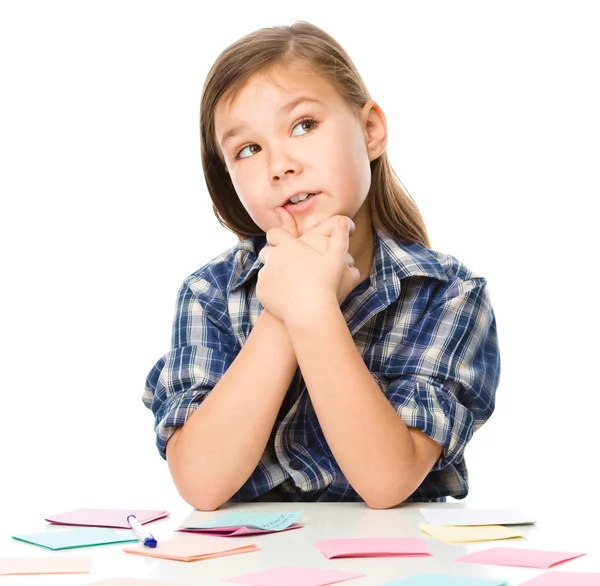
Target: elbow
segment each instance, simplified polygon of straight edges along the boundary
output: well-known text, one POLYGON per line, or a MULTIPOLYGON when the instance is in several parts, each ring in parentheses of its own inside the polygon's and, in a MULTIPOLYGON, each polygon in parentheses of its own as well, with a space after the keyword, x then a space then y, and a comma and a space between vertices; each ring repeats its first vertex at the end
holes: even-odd
POLYGON ((181 497, 190 505, 200 511, 213 511, 217 509, 228 501, 228 499, 217 493, 204 490, 200 487, 191 488, 183 483, 177 483, 176 481, 175 485, 181 497))
POLYGON ((414 491, 409 489, 404 483, 401 485, 391 485, 383 487, 379 486, 374 486, 360 495, 363 499, 368 508, 377 510, 394 508, 404 502, 414 491))

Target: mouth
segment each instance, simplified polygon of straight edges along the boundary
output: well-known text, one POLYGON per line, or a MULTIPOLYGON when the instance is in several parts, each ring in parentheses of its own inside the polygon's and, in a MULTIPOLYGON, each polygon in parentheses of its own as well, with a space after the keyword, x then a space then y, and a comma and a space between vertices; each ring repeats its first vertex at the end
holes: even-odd
POLYGON ((322 192, 303 192, 295 195, 282 204, 284 208, 291 213, 297 213, 309 208, 316 196, 322 192))

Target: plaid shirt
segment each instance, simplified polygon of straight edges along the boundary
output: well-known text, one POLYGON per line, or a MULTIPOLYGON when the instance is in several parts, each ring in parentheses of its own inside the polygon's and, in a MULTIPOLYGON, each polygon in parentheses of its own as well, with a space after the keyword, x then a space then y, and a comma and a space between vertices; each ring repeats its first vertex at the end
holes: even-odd
MULTIPOLYGON (((407 426, 419 428, 443 447, 442 455, 418 489, 409 497, 409 501, 444 501, 446 496, 462 498, 468 493, 468 476, 463 452, 474 431, 492 415, 500 372, 500 362, 495 318, 484 279, 451 256, 415 244, 399 244, 380 231, 374 231, 374 260, 371 275, 357 286, 340 307, 358 349, 379 387, 407 426)), ((178 426, 182 426, 224 374, 246 341, 263 308, 256 297, 257 273, 262 266, 257 254, 266 243, 265 237, 251 237, 240 242, 185 279, 178 295, 171 350, 156 363, 148 375, 142 401, 154 412, 158 451, 164 459, 167 442, 178 426)), ((265 450, 254 472, 231 500, 334 501, 362 501, 345 477, 325 440, 299 367, 291 382, 265 450)))

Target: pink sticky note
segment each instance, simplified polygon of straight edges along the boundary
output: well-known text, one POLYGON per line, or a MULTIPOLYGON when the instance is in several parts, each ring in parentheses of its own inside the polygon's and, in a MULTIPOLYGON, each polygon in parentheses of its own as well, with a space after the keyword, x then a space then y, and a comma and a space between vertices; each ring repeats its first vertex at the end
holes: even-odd
POLYGON ((329 559, 335 558, 356 557, 395 557, 430 556, 431 554, 423 540, 416 538, 343 538, 341 539, 334 539, 322 540, 315 543, 316 547, 329 559))
POLYGON ((551 571, 540 575, 526 582, 522 582, 521 586, 596 586, 600 585, 600 573, 590 573, 568 572, 551 571))
POLYGON ((341 582, 365 576, 359 573, 314 569, 298 567, 281 567, 244 575, 224 580, 224 581, 241 583, 253 586, 280 586, 284 584, 287 586, 324 586, 341 582))
POLYGON ((151 510, 121 509, 77 509, 72 511, 45 517, 45 520, 51 523, 63 525, 85 526, 119 528, 130 529, 130 525, 127 522, 127 515, 134 515, 141 524, 144 524, 170 515, 169 511, 151 510))
POLYGON ((84 586, 182 586, 180 582, 164 582, 161 580, 146 580, 142 578, 108 578, 108 580, 100 580, 100 582, 90 582, 84 586))
POLYGON ((187 529, 177 529, 178 532, 185 532, 201 534, 213 535, 221 537, 234 537, 272 533, 278 533, 295 529, 299 529, 303 526, 299 524, 293 524, 286 528, 278 530, 266 530, 255 528, 251 528, 243 526, 238 526, 223 528, 211 528, 195 529, 191 528, 187 529))
POLYGON ((549 568, 554 565, 585 555, 585 553, 576 553, 514 548, 494 548, 465 555, 455 560, 459 562, 512 566, 530 567, 537 568, 549 568))
POLYGON ((29 557, 7 558, 0 558, 0 575, 48 574, 90 573, 92 558, 88 556, 70 557, 52 557, 29 557))

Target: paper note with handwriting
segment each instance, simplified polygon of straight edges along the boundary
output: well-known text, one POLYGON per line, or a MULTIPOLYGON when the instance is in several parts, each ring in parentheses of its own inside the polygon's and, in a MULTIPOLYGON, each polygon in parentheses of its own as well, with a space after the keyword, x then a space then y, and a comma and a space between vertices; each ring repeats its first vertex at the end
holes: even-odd
POLYGON ((52 574, 89 573, 91 568, 92 558, 88 556, 74 557, 49 557, 24 557, 0 558, 0 575, 52 574))
POLYGON ((396 581, 383 584, 382 586, 507 586, 509 583, 503 580, 472 578, 468 577, 434 574, 418 574, 396 581))
POLYGON ((301 567, 280 567, 222 580, 228 582, 233 582, 245 584, 252 586, 324 586, 358 578, 364 576, 364 574, 352 572, 329 570, 313 569, 301 567))
POLYGON ((533 518, 516 509, 469 509, 447 508, 420 508, 419 510, 428 523, 434 525, 470 526, 481 525, 499 525, 532 524, 536 522, 533 518))
POLYGON ((422 557, 431 555, 424 541, 418 538, 342 538, 340 539, 329 539, 316 542, 315 546, 329 559, 337 558, 360 557, 422 557))
POLYGON ((79 586, 185 586, 180 582, 164 582, 161 580, 147 580, 144 578, 109 578, 106 580, 100 580, 100 582, 89 582, 86 584, 82 584, 79 586))
POLYGON ((302 515, 302 511, 283 513, 229 513, 208 521, 202 518, 202 512, 195 511, 180 524, 180 529, 185 531, 213 533, 223 536, 247 535, 296 529, 302 527, 295 522, 302 515))
POLYGON ((494 548, 472 553, 456 559, 457 562, 526 567, 537 568, 549 568, 557 564, 585 555, 585 553, 577 553, 515 548, 494 548))
POLYGON ((127 521, 127 516, 133 514, 142 525, 143 524, 166 517, 170 514, 168 511, 162 510, 115 509, 97 509, 83 508, 45 517, 45 520, 54 524, 80 526, 107 527, 129 529, 130 527, 127 521))
POLYGON ((158 558, 169 559, 178 561, 189 562, 261 550, 254 544, 250 543, 231 545, 232 541, 225 540, 215 537, 186 535, 159 541, 157 547, 149 548, 141 545, 126 547, 122 550, 127 553, 158 558))
POLYGON ((53 550, 59 550, 104 545, 137 541, 137 538, 130 532, 126 534, 106 528, 82 528, 71 530, 51 530, 44 532, 32 534, 24 534, 12 535, 13 539, 36 545, 53 550))
POLYGON ((600 585, 600 573, 565 572, 560 571, 550 571, 537 576, 529 581, 524 582, 519 586, 596 586, 600 585))
POLYGON ((511 528, 498 525, 455 526, 420 524, 419 527, 420 531, 447 543, 462 543, 486 541, 499 540, 524 537, 525 533, 511 528))

